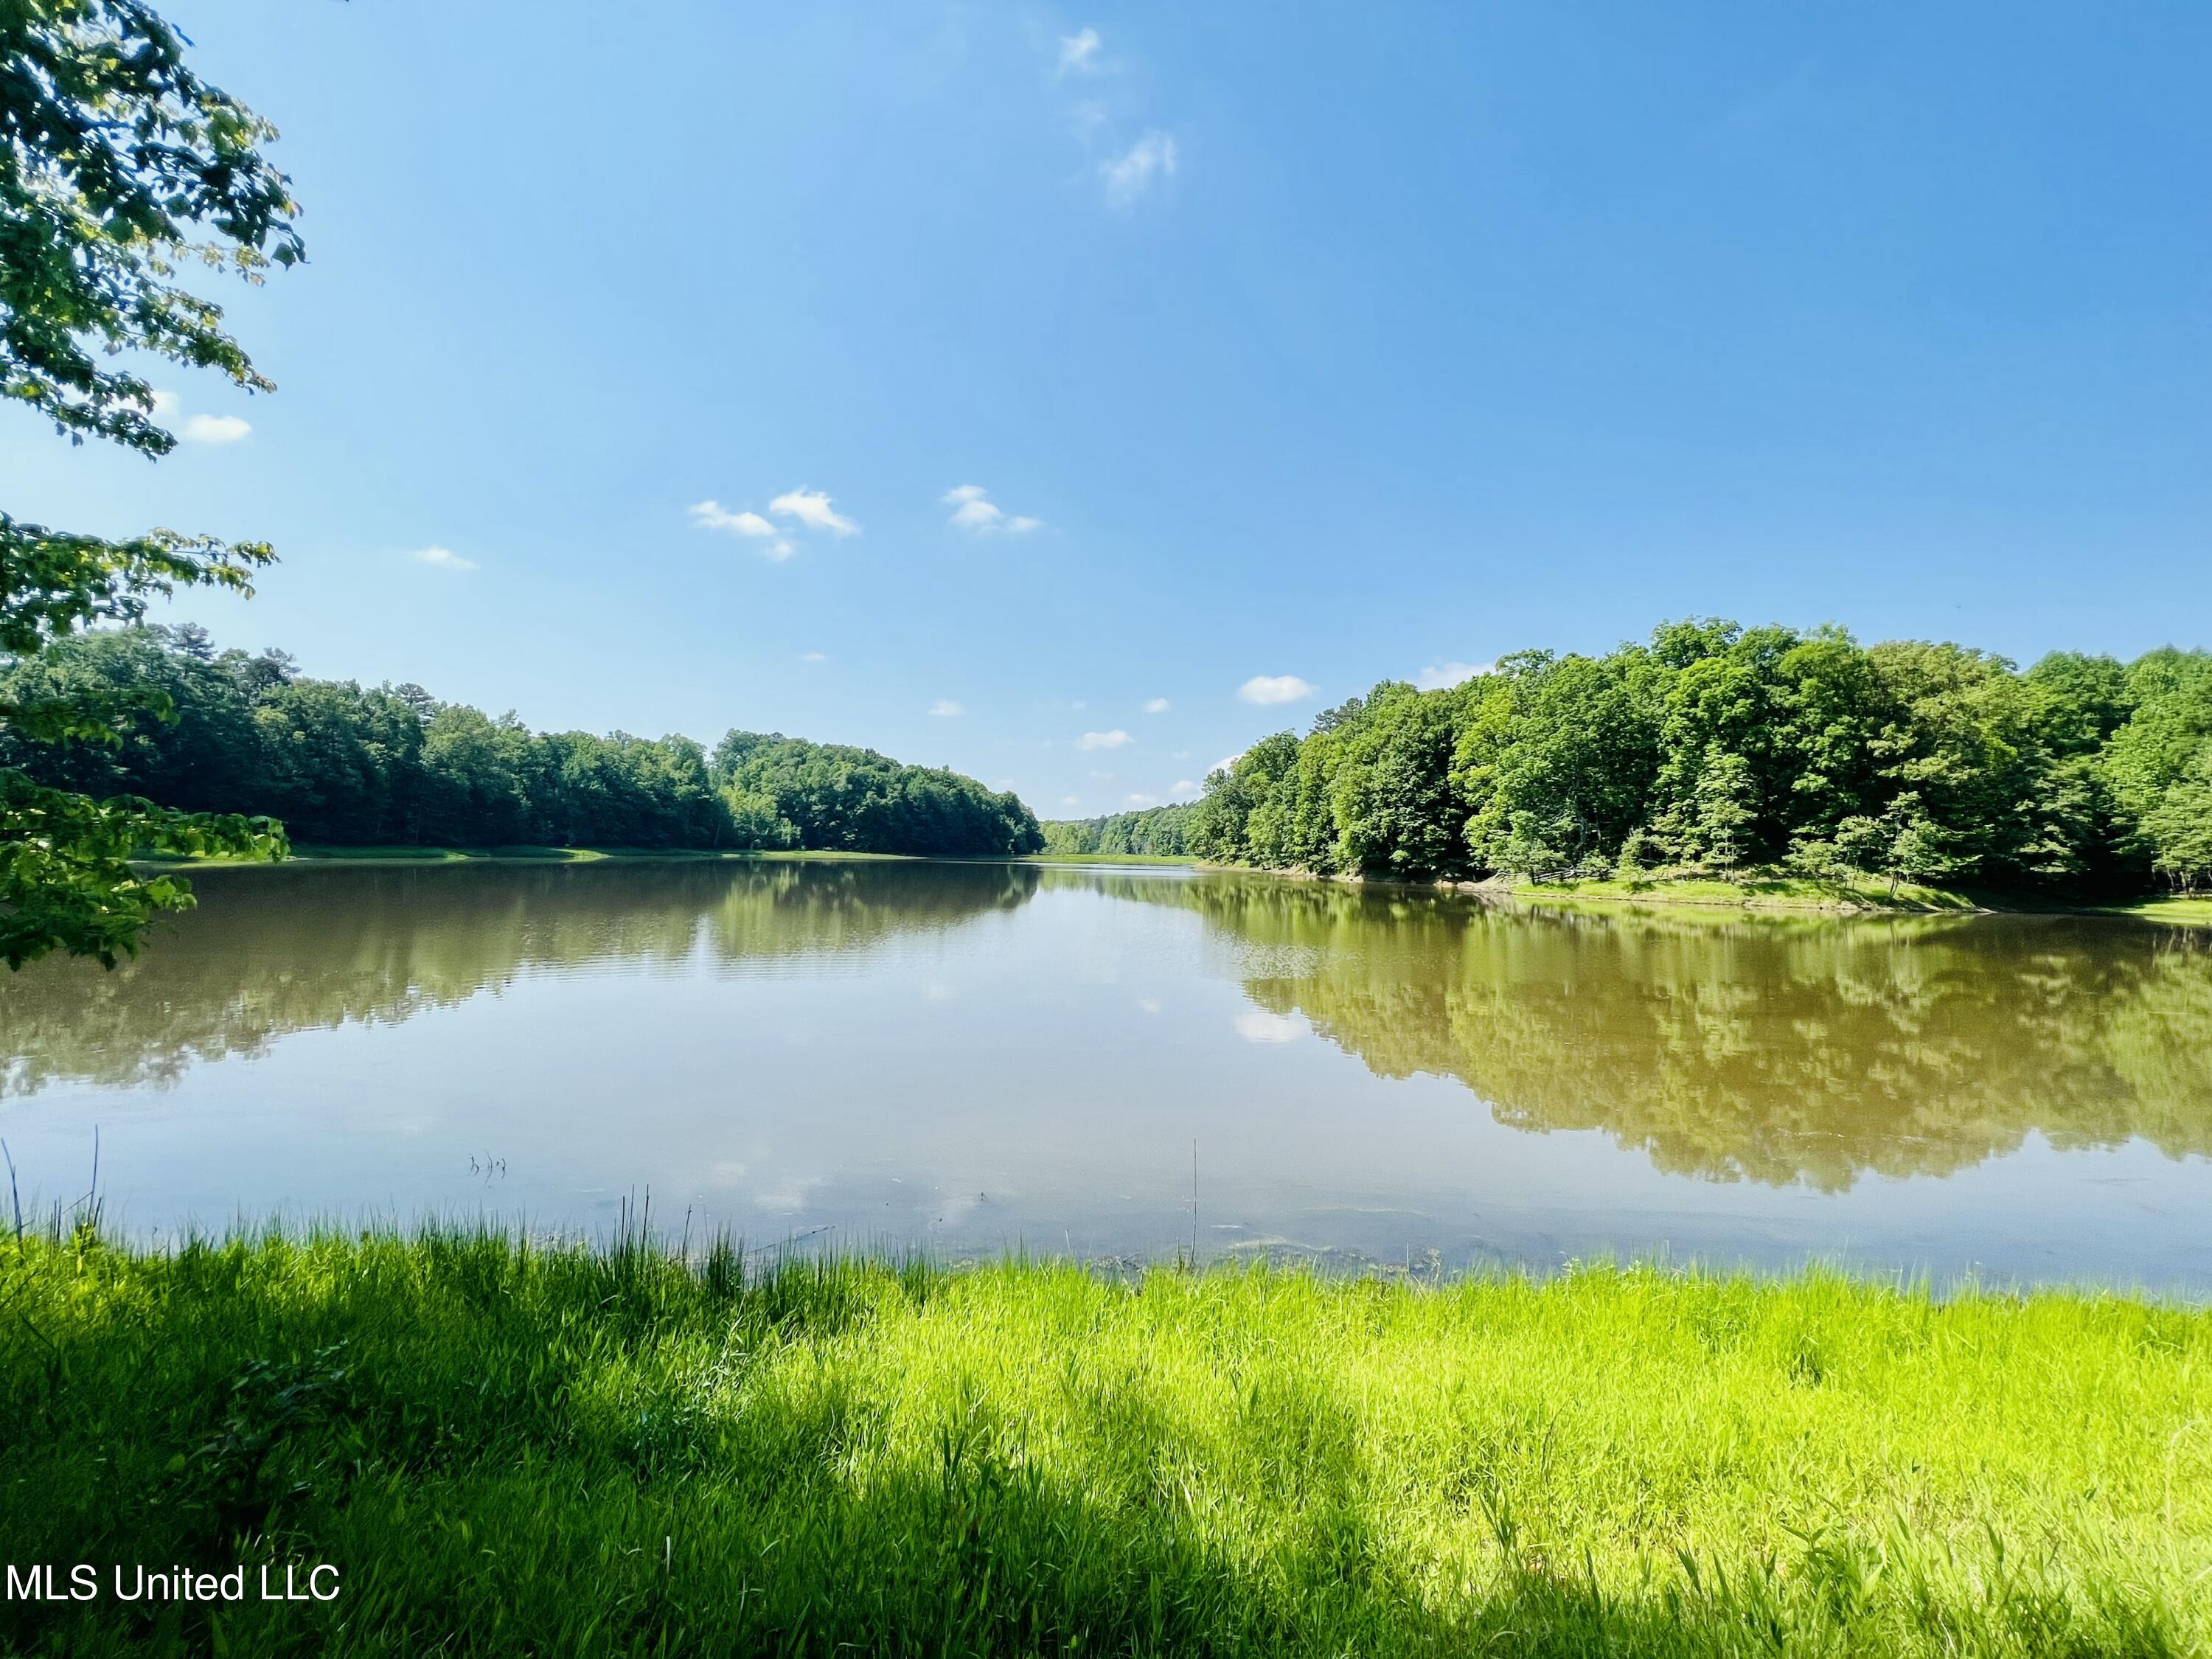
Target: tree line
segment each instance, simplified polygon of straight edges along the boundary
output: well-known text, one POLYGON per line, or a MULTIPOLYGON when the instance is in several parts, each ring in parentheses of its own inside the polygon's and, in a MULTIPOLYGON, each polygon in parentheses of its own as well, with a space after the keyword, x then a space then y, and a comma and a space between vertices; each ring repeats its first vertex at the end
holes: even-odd
POLYGON ((1213 775, 1182 827, 1189 853, 1212 862, 1410 878, 1636 877, 1645 872, 1777 871, 1822 881, 1865 878, 2102 896, 2212 884, 2212 653, 2164 647, 2125 663, 2109 656, 2053 652, 2023 672, 1999 655, 1954 644, 1899 641, 1863 647, 1839 627, 1798 630, 1696 619, 1671 623, 1602 656, 1522 651, 1452 689, 1428 691, 1391 681, 1320 715, 1307 735, 1273 734, 1213 775))
POLYGON ((690 738, 531 732, 511 714, 495 719, 466 704, 441 702, 416 684, 373 686, 306 677, 285 653, 218 650, 200 628, 137 626, 70 635, 0 669, 0 706, 67 705, 106 710, 108 741, 41 741, 18 728, 0 728, 0 763, 50 787, 96 799, 137 797, 187 812, 241 813, 280 820, 298 841, 346 845, 556 845, 695 849, 798 848, 951 855, 1029 853, 1044 844, 1035 817, 1018 799, 946 769, 902 764, 873 751, 733 729, 710 751, 690 738))
POLYGON ((1062 855, 1120 854, 1181 856, 1188 854, 1187 831, 1193 805, 1187 803, 1083 819, 1045 821, 1042 826, 1046 852, 1062 855))

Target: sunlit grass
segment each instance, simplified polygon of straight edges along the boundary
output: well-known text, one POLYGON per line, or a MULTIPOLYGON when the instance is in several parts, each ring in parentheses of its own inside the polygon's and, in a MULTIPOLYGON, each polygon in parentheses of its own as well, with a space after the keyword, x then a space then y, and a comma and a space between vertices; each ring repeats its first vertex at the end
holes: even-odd
POLYGON ((1930 1296, 1816 1274, 1778 1283, 1637 1269, 1417 1285, 1262 1269, 1103 1277, 1069 1266, 1012 1264, 962 1271, 836 1259, 762 1266, 726 1246, 688 1263, 637 1243, 601 1251, 436 1233, 258 1240, 137 1254, 86 1237, 0 1243, 0 1559, 18 1562, 330 1560, 344 1573, 335 1604, 128 1611, 0 1603, 0 1641, 117 1653, 136 1638, 183 1636, 225 1653, 362 1652, 2188 1654, 2212 1644, 2212 1315, 2095 1294, 1930 1296))
POLYGON ((1882 878, 1820 881, 1775 872, 1748 872, 1735 879, 1695 874, 1655 872, 1649 877, 1552 882, 1515 881, 1510 889, 1516 896, 1534 899, 1577 898, 1638 902, 1740 906, 1749 908, 1926 911, 1972 911, 1980 907, 1975 898, 1954 890, 1900 881, 1893 887, 1882 878))
POLYGON ((2212 925, 2212 895, 2167 895, 2111 908, 2119 913, 2160 921, 2193 925, 2212 925))

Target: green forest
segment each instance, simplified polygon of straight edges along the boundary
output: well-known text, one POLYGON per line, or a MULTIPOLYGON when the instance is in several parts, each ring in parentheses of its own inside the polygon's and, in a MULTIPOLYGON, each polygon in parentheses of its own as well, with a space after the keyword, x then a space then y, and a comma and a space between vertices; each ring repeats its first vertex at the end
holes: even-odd
POLYGON ((1702 620, 1673 623, 1602 656, 1522 651, 1455 687, 1427 692, 1390 681, 1321 714, 1307 734, 1276 733, 1213 774, 1179 826, 1189 854, 1214 863, 1420 879, 1505 877, 1540 881, 1763 871, 1829 882, 1863 878, 2097 897, 2212 883, 2212 653, 2163 648, 2126 664, 2111 657, 2054 652, 2023 672, 1999 655, 1954 644, 1899 641, 1864 647, 1835 626, 1807 631, 1702 620))
POLYGON ((283 653, 217 650, 201 629, 142 626, 76 635, 0 670, 0 704, 25 708, 59 702, 106 709, 112 741, 36 742, 19 729, 0 728, 0 762, 47 786, 96 798, 142 797, 166 808, 262 816, 281 821, 290 836, 306 842, 487 847, 532 844, 659 848, 833 850, 947 855, 1031 853, 1044 844, 1036 821, 1018 799, 948 770, 901 764, 873 751, 733 729, 710 751, 690 738, 532 732, 514 719, 436 699, 415 684, 371 687, 306 677, 283 653))
POLYGON ((1193 805, 1179 804, 1084 819, 1046 821, 1042 826, 1046 853, 1064 856, 1115 854, 1176 857, 1188 854, 1188 829, 1193 805))

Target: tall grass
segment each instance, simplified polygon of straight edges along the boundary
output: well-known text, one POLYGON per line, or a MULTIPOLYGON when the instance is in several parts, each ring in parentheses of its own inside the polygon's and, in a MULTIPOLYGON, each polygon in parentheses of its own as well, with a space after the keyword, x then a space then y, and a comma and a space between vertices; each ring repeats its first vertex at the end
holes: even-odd
POLYGON ((1012 1263, 964 1271, 846 1259, 750 1261, 725 1243, 688 1262, 635 1237, 596 1251, 477 1233, 271 1237, 135 1252, 88 1231, 0 1243, 0 1559, 18 1563, 334 1562, 344 1588, 332 1604, 0 1606, 0 1646, 92 1654, 170 1645, 228 1653, 2174 1654, 2212 1649, 2212 1316, 2094 1294, 1930 1296, 1814 1273, 1782 1283, 1634 1269, 1414 1286, 1263 1269, 1103 1278, 1070 1266, 1012 1263))

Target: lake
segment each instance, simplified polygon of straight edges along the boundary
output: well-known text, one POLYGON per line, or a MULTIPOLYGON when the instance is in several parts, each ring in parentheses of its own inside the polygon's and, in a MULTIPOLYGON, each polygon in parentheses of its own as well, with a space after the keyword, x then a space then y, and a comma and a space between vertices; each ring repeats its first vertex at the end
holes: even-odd
POLYGON ((99 1133, 99 1186, 110 1221, 144 1234, 272 1218, 473 1216, 603 1233, 649 1192, 656 1225, 965 1254, 1018 1249, 1089 1257, 1267 1255, 1436 1268, 1646 1254, 1781 1267, 1813 1259, 2008 1280, 2116 1282, 2202 1295, 2212 1279, 2212 936, 2126 920, 2068 917, 1777 918, 1724 911, 1505 908, 1467 895, 1152 868, 903 861, 608 861, 586 864, 239 868, 196 877, 202 903, 118 970, 51 960, 0 981, 0 1123, 28 1212, 84 1193, 99 1133))

